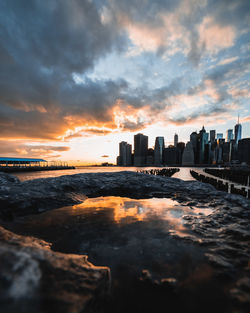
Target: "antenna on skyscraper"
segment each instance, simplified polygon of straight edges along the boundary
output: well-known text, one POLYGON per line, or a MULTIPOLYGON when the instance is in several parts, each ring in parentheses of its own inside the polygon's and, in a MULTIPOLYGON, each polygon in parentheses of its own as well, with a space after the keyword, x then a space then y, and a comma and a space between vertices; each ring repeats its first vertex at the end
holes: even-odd
POLYGON ((239 112, 238 114, 238 125, 239 123, 239 112))

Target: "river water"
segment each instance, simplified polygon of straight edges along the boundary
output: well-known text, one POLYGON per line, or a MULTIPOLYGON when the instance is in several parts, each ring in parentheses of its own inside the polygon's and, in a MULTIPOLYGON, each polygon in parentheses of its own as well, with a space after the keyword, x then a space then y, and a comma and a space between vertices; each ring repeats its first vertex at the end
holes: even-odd
MULTIPOLYGON (((30 180, 40 178, 56 177, 66 175, 71 175, 83 173, 109 172, 130 171, 139 171, 143 169, 160 169, 162 168, 150 167, 144 167, 146 168, 138 167, 78 167, 78 168, 70 170, 64 170, 48 171, 32 172, 28 172, 14 173, 15 177, 16 176, 22 181, 30 180)), ((190 168, 180 168, 180 171, 176 173, 171 177, 173 177, 185 180, 194 180, 190 173, 190 168)))

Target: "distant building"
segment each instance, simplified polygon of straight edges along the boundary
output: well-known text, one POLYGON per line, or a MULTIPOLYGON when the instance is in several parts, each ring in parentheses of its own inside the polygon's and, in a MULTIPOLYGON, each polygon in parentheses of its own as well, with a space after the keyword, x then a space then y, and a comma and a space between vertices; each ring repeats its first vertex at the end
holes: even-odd
POLYGON ((154 156, 154 164, 157 165, 161 165, 163 162, 163 151, 165 147, 164 141, 164 137, 156 137, 155 141, 154 156))
POLYGON ((122 165, 121 162, 121 157, 119 156, 118 155, 116 159, 117 165, 117 166, 121 166, 122 165))
POLYGON ((194 133, 191 133, 190 137, 190 141, 192 144, 193 149, 194 153, 194 160, 195 164, 198 164, 199 159, 197 158, 199 158, 198 149, 198 136, 197 132, 192 132, 194 133))
POLYGON ((149 150, 148 148, 147 155, 146 164, 149 165, 153 165, 154 163, 154 149, 150 148, 149 150))
POLYGON ((132 165, 131 155, 132 153, 132 146, 126 142, 123 141, 119 143, 119 159, 117 161, 117 165, 124 166, 128 166, 132 165))
POLYGON ((238 141, 241 140, 242 136, 242 126, 239 122, 239 118, 238 117, 238 122, 235 126, 234 128, 234 132, 235 138, 234 137, 236 144, 238 144, 238 141))
POLYGON ((222 146, 222 157, 223 163, 229 163, 230 157, 230 142, 224 142, 222 146))
POLYGON ((178 134, 175 133, 174 138, 174 147, 177 147, 178 141, 178 134))
POLYGON ((185 143, 183 142, 178 142, 176 149, 177 147, 177 164, 182 164, 182 157, 185 147, 185 143))
POLYGON ((194 153, 192 143, 189 141, 186 145, 186 146, 183 153, 182 160, 182 165, 187 166, 188 166, 194 165, 194 153))
POLYGON ((208 142, 208 133, 206 133, 204 126, 203 126, 199 133, 198 138, 198 143, 199 159, 199 164, 204 164, 205 156, 205 146, 208 142))
POLYGON ((223 133, 217 133, 217 140, 222 139, 223 139, 223 133))
POLYGON ((238 145, 238 153, 239 161, 242 163, 248 163, 246 164, 250 165, 250 138, 246 138, 239 140, 238 145))
POLYGON ((128 144, 127 143, 126 150, 126 166, 131 166, 132 164, 132 145, 128 144))
POLYGON ((234 139, 233 136, 233 129, 228 129, 226 135, 226 141, 229 142, 234 139))
POLYGON ((225 139, 223 138, 221 138, 217 140, 216 156, 216 160, 217 164, 222 164, 223 162, 223 145, 225 141, 225 139))
POLYGON ((230 143, 229 161, 229 162, 233 162, 238 161, 238 148, 236 143, 235 140, 231 140, 230 143))
POLYGON ((148 147, 148 137, 140 133, 134 136, 134 165, 137 166, 142 166, 146 164, 147 155, 148 147))
POLYGON ((163 154, 163 161, 164 165, 170 166, 168 165, 173 165, 177 164, 177 160, 178 152, 177 147, 172 146, 168 146, 170 147, 164 149, 163 154))
POLYGON ((210 142, 213 143, 215 142, 216 130, 210 130, 210 142))

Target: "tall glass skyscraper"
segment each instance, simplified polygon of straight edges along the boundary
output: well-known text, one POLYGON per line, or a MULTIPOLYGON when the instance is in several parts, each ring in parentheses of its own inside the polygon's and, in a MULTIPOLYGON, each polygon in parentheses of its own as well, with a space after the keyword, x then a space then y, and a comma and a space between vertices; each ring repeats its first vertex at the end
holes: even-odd
POLYGON ((232 140, 233 140, 233 129, 229 129, 227 130, 226 141, 229 142, 232 140))
POLYGON ((239 124, 239 120, 238 122, 235 126, 234 128, 235 136, 235 141, 238 145, 238 141, 241 140, 242 136, 242 126, 243 125, 239 124))
POLYGON ((210 141, 212 144, 215 140, 216 132, 215 130, 210 130, 210 141))
POLYGON ((155 141, 154 158, 154 163, 157 165, 159 165, 163 163, 163 151, 165 147, 164 141, 164 137, 156 137, 155 141))

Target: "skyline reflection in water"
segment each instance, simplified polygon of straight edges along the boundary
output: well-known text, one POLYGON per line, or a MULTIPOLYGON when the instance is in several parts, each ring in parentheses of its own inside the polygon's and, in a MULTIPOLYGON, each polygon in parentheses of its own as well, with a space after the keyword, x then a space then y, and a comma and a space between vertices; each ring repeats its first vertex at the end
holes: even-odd
POLYGON ((67 230, 78 225, 90 225, 94 223, 94 227, 98 227, 104 224, 121 226, 125 225, 134 224, 141 222, 147 227, 157 224, 157 228, 167 233, 184 237, 190 232, 185 225, 185 216, 190 215, 196 216, 201 215, 208 215, 213 212, 211 208, 202 208, 193 206, 183 205, 174 200, 167 198, 134 199, 123 197, 109 196, 107 197, 87 198, 81 203, 73 206, 69 206, 44 212, 38 215, 32 215, 20 218, 11 226, 13 231, 37 236, 47 240, 52 236, 56 239, 61 232, 65 233, 65 226, 67 230))
POLYGON ((133 199, 122 197, 117 197, 111 196, 107 197, 89 198, 80 204, 72 206, 73 214, 83 214, 84 212, 95 212, 109 210, 113 210, 113 222, 118 223, 132 223, 136 221, 148 221, 152 219, 157 219, 168 222, 169 225, 176 231, 180 232, 185 230, 183 215, 195 215, 200 214, 209 215, 212 211, 212 209, 186 206, 180 204, 174 200, 166 198, 137 199, 133 199))

